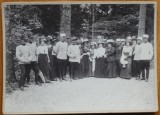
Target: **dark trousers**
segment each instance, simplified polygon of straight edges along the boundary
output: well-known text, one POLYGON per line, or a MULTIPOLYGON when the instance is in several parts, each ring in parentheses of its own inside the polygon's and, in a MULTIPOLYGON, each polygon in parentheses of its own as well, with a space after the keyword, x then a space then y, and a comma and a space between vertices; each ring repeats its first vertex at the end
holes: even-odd
POLYGON ((26 71, 25 67, 26 69, 26 64, 21 64, 19 65, 20 67, 20 71, 21 71, 19 83, 19 87, 22 87, 25 83, 25 77, 26 71))
POLYGON ((34 71, 35 75, 35 82, 38 83, 40 79, 39 74, 38 76, 39 70, 38 65, 36 61, 31 62, 30 64, 26 64, 25 69, 26 70, 25 75, 25 81, 26 79, 28 84, 30 81, 30 73, 31 69, 34 71))
POLYGON ((66 68, 67 60, 58 59, 58 62, 59 74, 60 79, 64 79, 64 78, 66 75, 66 68))
POLYGON ((70 62, 69 66, 70 70, 70 78, 73 79, 77 78, 77 74, 78 62, 70 62))
POLYGON ((136 77, 140 77, 141 71, 141 67, 140 60, 134 60, 135 65, 134 70, 134 74, 135 72, 136 77))
POLYGON ((121 71, 121 66, 120 59, 116 59, 116 76, 119 77, 120 77, 121 71))
POLYGON ((149 77, 149 73, 150 65, 150 61, 148 60, 142 60, 140 61, 142 74, 142 79, 146 79, 144 78, 148 79, 149 77), (146 69, 146 74, 145 72, 146 69))

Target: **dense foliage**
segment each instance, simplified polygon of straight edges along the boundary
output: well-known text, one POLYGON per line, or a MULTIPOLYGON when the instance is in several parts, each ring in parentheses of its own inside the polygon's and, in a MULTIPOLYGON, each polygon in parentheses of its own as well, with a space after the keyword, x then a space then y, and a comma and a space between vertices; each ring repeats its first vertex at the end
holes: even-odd
MULTIPOLYGON (((20 36, 23 35, 29 40, 28 36, 35 35, 39 36, 40 35, 48 36, 49 35, 54 36, 58 36, 60 29, 62 10, 62 5, 9 5, 5 7, 5 29, 6 33, 5 37, 6 41, 6 57, 7 55, 6 64, 6 68, 7 72, 6 74, 7 82, 16 82, 19 78, 19 70, 17 65, 17 61, 15 57, 15 50, 16 46, 20 44, 20 36)), ((124 38, 129 35, 138 35, 139 9, 139 5, 135 4, 118 4, 120 5, 114 4, 110 4, 106 5, 102 4, 97 5, 89 4, 83 4, 79 5, 75 4, 76 5, 71 5, 71 36, 92 38, 92 32, 94 33, 94 37, 101 35, 107 38, 112 38, 114 39, 118 37, 122 37, 124 38), (91 30, 93 25, 94 31, 91 30), (94 23, 93 21, 94 18, 94 23)), ((154 37, 154 26, 153 28, 154 22, 154 5, 147 5, 146 31, 150 35, 152 40, 154 37)))

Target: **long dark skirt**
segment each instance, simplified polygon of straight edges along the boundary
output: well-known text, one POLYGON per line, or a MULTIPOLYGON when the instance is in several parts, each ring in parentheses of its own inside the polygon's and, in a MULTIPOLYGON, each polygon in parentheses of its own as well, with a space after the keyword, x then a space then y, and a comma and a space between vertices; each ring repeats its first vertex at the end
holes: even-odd
POLYGON ((116 74, 115 61, 107 61, 105 71, 105 77, 108 78, 116 78, 116 74))
POLYGON ((136 67, 136 63, 135 60, 132 59, 135 57, 132 57, 132 58, 131 71, 132 77, 136 77, 137 73, 136 69, 137 71, 136 67))
POLYGON ((131 61, 132 63, 131 58, 128 58, 128 63, 124 69, 122 66, 121 73, 120 77, 126 79, 130 79, 131 77, 131 61))
POLYGON ((82 64, 80 63, 78 63, 77 70, 77 76, 79 79, 83 78, 82 75, 82 64))
POLYGON ((39 54, 38 59, 38 65, 40 70, 43 74, 45 78, 46 81, 50 80, 49 75, 50 70, 50 66, 48 62, 48 59, 47 54, 39 54))
POLYGON ((95 77, 100 78, 104 78, 105 76, 104 71, 105 67, 104 69, 105 66, 104 59, 103 57, 99 58, 96 58, 95 61, 95 77))
POLYGON ((52 80, 57 80, 55 79, 59 78, 58 71, 58 66, 57 57, 54 55, 53 54, 50 58, 50 67, 51 65, 50 78, 52 80))
POLYGON ((89 77, 89 56, 88 55, 84 55, 81 60, 81 69, 82 75, 81 73, 82 77, 89 77))
POLYGON ((116 76, 119 77, 120 77, 122 65, 120 62, 120 59, 116 59, 116 76))

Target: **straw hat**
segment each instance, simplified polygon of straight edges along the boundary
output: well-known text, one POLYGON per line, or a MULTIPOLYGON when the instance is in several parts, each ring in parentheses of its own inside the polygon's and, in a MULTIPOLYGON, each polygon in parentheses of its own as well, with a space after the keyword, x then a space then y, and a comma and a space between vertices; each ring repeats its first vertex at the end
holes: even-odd
POLYGON ((83 43, 85 42, 89 42, 89 40, 87 39, 85 39, 84 38, 83 43))
POLYGON ((125 39, 121 39, 121 42, 125 42, 125 39))
POLYGON ((138 37, 137 40, 142 40, 144 38, 142 37, 138 37))

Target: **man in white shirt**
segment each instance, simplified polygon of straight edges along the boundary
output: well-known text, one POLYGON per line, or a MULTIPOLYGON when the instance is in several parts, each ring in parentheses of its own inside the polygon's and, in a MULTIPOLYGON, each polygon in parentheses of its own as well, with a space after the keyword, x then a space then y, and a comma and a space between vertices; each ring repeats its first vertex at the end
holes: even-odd
POLYGON ((60 81, 65 80, 66 72, 67 57, 68 43, 66 41, 66 35, 67 34, 63 33, 61 34, 60 35, 60 40, 61 41, 57 42, 56 47, 56 51, 58 62, 59 73, 60 81))
POLYGON ((148 42, 149 36, 150 35, 144 34, 143 37, 143 43, 141 45, 141 53, 140 58, 141 62, 140 60, 141 66, 142 76, 142 80, 145 80, 147 83, 149 76, 150 62, 152 60, 153 56, 153 48, 152 44, 148 42), (145 71, 146 69, 146 73, 145 71))
POLYGON ((39 71, 37 62, 37 58, 36 51, 37 47, 36 42, 33 37, 28 38, 30 39, 28 45, 29 46, 30 58, 29 58, 30 60, 30 64, 26 65, 26 74, 27 84, 31 84, 29 83, 30 81, 30 73, 31 69, 34 71, 35 75, 35 79, 36 85, 40 85, 41 86, 40 82, 40 78, 38 74, 39 74, 39 71))
POLYGON ((16 57, 18 61, 18 65, 19 63, 21 73, 19 82, 19 86, 20 90, 22 90, 23 92, 24 88, 24 87, 28 87, 29 86, 25 85, 25 81, 26 77, 25 78, 26 74, 26 66, 30 63, 29 58, 30 54, 29 50, 29 46, 26 45, 27 41, 28 40, 23 37, 25 36, 21 36, 21 45, 18 45, 16 48, 16 57))
POLYGON ((135 64, 134 68, 135 72, 134 72, 136 76, 136 80, 140 79, 141 68, 139 67, 141 67, 140 64, 140 59, 141 51, 141 47, 142 37, 138 37, 137 39, 137 43, 134 47, 134 51, 133 52, 134 58, 133 59, 135 64))
POLYGON ((69 57, 69 61, 70 71, 70 80, 74 79, 75 81, 77 79, 77 75, 78 63, 80 63, 80 56, 81 56, 79 47, 76 43, 76 39, 74 39, 73 38, 72 43, 68 48, 68 53, 67 53, 69 57))

